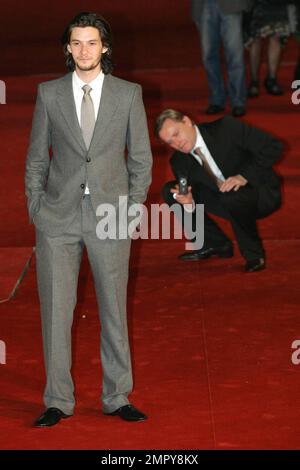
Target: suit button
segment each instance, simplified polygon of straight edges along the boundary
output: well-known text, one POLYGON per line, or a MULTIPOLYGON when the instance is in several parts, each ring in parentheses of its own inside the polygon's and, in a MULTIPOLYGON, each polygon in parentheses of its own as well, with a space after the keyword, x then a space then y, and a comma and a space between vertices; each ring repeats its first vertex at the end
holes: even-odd
POLYGON ((88 163, 92 161, 91 160, 89 157, 86 159, 86 163, 87 161, 88 163))
POLYGON ((83 190, 85 188, 85 184, 81 184, 80 186, 83 190))

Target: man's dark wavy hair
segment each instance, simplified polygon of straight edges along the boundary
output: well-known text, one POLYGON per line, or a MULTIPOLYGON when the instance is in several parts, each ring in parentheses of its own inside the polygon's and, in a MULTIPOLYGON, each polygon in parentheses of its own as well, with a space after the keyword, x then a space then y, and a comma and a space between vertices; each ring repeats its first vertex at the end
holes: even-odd
POLYGON ((71 71, 75 71, 75 63, 73 59, 72 54, 68 51, 67 47, 70 42, 71 32, 76 27, 93 27, 98 29, 103 46, 107 47, 107 51, 102 55, 101 60, 101 67, 104 74, 108 74, 112 72, 113 68, 112 57, 112 33, 111 28, 108 22, 101 16, 95 13, 86 12, 82 12, 75 16, 71 21, 65 30, 61 39, 63 46, 64 53, 66 58, 66 64, 67 68, 71 71))

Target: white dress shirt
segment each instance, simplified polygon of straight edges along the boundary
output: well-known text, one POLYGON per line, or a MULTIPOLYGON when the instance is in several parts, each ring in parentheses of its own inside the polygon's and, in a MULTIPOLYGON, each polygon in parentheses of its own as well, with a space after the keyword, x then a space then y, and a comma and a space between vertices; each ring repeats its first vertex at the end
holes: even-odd
POLYGON ((199 156, 195 153, 195 149, 198 147, 205 157, 209 166, 211 169, 214 175, 224 183, 225 179, 222 173, 218 167, 211 154, 197 126, 194 126, 197 134, 196 141, 194 148, 191 152, 191 153, 201 166, 203 165, 203 164, 199 156))
MULTIPOLYGON (((72 80, 73 92, 77 116, 80 127, 81 125, 81 109, 82 99, 84 95, 84 92, 82 88, 86 83, 80 79, 75 70, 72 76, 72 80)), ((101 97, 104 78, 104 73, 101 71, 95 79, 88 84, 92 89, 90 93, 93 102, 95 113, 95 121, 97 120, 100 104, 101 97)), ((85 194, 90 194, 89 190, 88 185, 86 185, 85 194)))
MULTIPOLYGON (((210 153, 210 152, 197 126, 194 126, 196 133, 196 140, 195 145, 191 153, 198 163, 202 166, 203 164, 200 157, 195 153, 195 149, 199 148, 201 152, 205 157, 211 169, 215 176, 223 182, 225 181, 225 179, 210 153)), ((192 204, 183 204, 184 209, 188 212, 193 212, 195 208, 195 203, 193 199, 192 204)), ((176 199, 176 194, 174 194, 174 199, 176 199)))

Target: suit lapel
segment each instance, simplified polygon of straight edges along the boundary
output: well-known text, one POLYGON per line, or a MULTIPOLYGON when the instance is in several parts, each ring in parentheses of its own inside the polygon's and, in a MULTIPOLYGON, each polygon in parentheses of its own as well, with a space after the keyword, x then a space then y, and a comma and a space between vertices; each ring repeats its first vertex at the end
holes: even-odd
POLYGON ((228 133, 232 132, 225 121, 223 119, 222 122, 217 121, 210 123, 205 123, 199 126, 199 129, 204 140, 209 150, 212 157, 220 170, 223 174, 225 176, 227 164, 228 164, 228 156, 226 156, 228 151, 228 145, 226 142, 226 147, 224 147, 224 140, 220 144, 219 131, 221 125, 223 129, 227 125, 228 133))
POLYGON ((60 84, 57 94, 57 103, 60 110, 66 122, 73 137, 77 142, 86 154, 86 149, 84 141, 82 136, 82 132, 79 124, 76 112, 72 83, 72 73, 68 73, 63 79, 60 84))
MULTIPOLYGON (((93 137, 90 145, 89 152, 92 152, 99 144, 105 135, 106 131, 117 108, 119 100, 118 94, 118 90, 114 85, 113 77, 109 75, 105 75, 103 85, 99 110, 95 126, 93 137)), ((82 135, 82 132, 78 120, 75 105, 72 83, 72 73, 70 73, 65 76, 61 82, 57 92, 57 104, 66 122, 73 137, 84 152, 85 156, 87 151, 82 135)))
POLYGON ((114 78, 110 75, 105 75, 103 85, 101 97, 99 110, 95 126, 93 137, 90 145, 89 152, 93 152, 93 150, 99 146, 99 144, 104 137, 109 126, 112 118, 115 113, 119 103, 118 90, 114 85, 114 78))

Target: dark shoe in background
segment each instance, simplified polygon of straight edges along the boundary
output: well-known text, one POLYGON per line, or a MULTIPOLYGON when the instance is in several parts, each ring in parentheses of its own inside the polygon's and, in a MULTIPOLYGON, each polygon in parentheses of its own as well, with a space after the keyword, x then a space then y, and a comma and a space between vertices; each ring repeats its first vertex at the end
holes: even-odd
POLYGON ((255 98, 259 96, 259 85, 258 81, 254 81, 254 80, 250 82, 248 89, 248 98, 255 98))
POLYGON ((244 106, 235 106, 234 108, 233 106, 232 112, 232 116, 237 117, 241 117, 245 115, 246 114, 246 110, 244 106))
POLYGON ((283 95, 283 91, 279 86, 277 82, 276 78, 267 77, 264 82, 264 85, 268 94, 275 96, 279 96, 283 95))
POLYGON ((210 104, 206 110, 205 111, 206 114, 208 115, 212 115, 216 114, 221 113, 225 110, 225 108, 217 105, 210 104))

